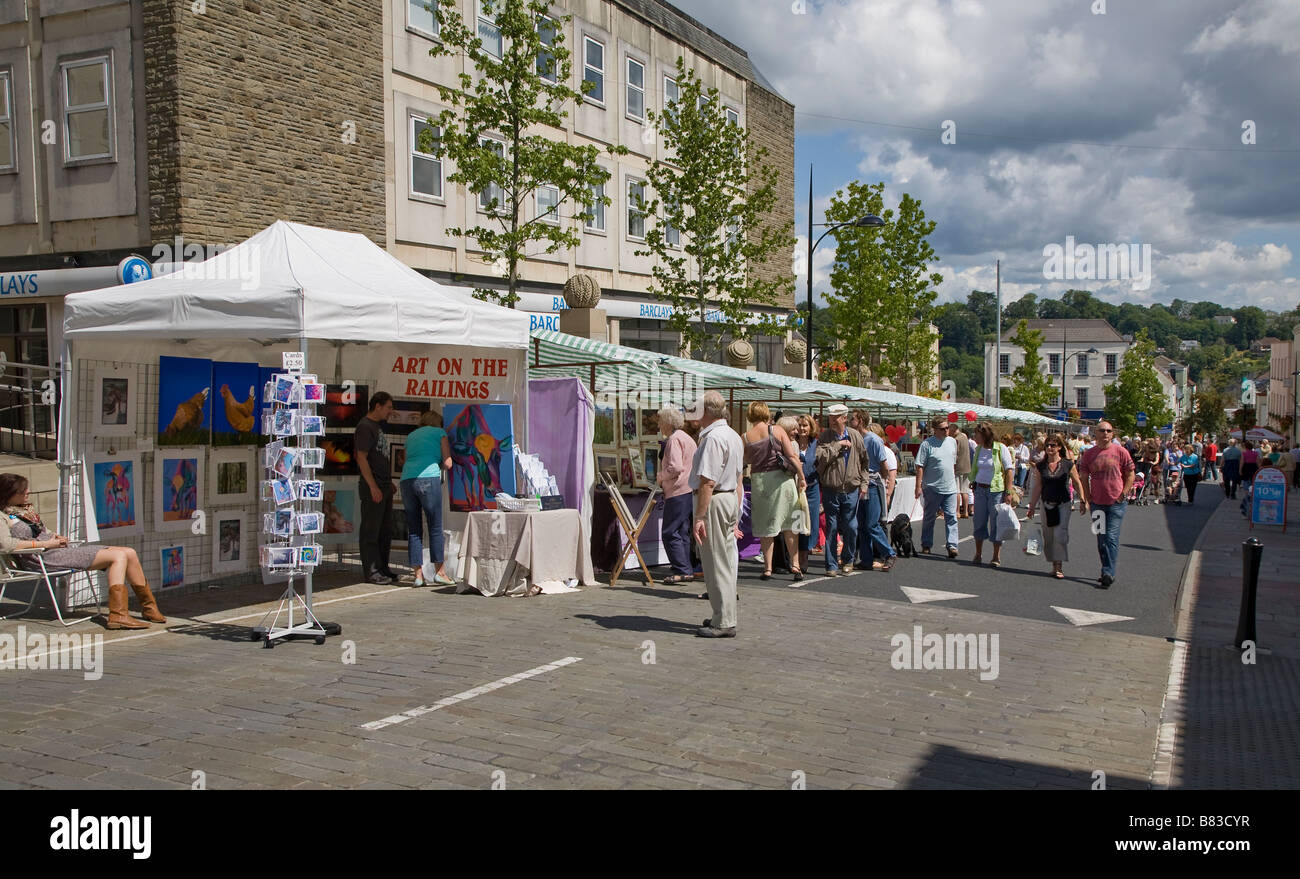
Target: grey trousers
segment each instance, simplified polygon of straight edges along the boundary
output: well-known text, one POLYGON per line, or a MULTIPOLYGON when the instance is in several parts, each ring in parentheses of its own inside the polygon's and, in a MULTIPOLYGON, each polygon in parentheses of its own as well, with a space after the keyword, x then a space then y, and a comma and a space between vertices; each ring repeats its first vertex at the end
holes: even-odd
POLYGON ((1046 560, 1050 562, 1068 562, 1068 544, 1069 540, 1068 529, 1071 510, 1071 504, 1062 504, 1059 508, 1061 516, 1060 523, 1057 527, 1047 527, 1046 522, 1048 505, 1044 504, 1039 520, 1042 524, 1043 539, 1044 545, 1043 549, 1046 560))
POLYGON ((706 587, 713 613, 711 623, 716 628, 736 627, 736 594, 738 570, 738 548, 734 530, 739 522, 739 507, 736 492, 715 493, 711 498, 706 517, 706 541, 699 547, 706 587))

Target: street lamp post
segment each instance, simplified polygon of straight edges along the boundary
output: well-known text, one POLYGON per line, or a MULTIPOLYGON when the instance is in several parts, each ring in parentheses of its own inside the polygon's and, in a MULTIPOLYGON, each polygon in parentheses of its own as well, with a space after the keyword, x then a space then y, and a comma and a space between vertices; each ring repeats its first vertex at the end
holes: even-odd
POLYGON ((855 220, 832 225, 814 242, 812 237, 814 225, 822 226, 827 224, 816 224, 812 223, 813 209, 813 196, 812 165, 810 165, 810 172, 808 206, 808 242, 806 272, 807 276, 806 358, 806 379, 813 379, 813 277, 813 253, 822 240, 831 233, 846 226, 861 227, 876 227, 885 225, 884 220, 874 215, 866 215, 855 220))
POLYGON ((1094 347, 1091 347, 1085 351, 1079 351, 1071 354, 1062 361, 1062 394, 1061 401, 1063 410, 1068 410, 1066 398, 1066 368, 1069 360, 1082 355, 1085 356, 1099 354, 1099 350, 1094 347))

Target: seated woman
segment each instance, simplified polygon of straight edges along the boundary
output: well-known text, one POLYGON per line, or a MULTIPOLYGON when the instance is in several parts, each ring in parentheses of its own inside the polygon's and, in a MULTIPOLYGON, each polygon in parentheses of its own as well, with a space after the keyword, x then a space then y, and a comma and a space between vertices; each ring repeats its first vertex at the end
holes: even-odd
MULTIPOLYGON (((134 549, 128 547, 95 545, 68 546, 68 539, 47 530, 29 499, 29 481, 19 474, 0 474, 0 497, 4 504, 4 514, 0 519, 0 552, 11 552, 18 549, 43 548, 47 550, 42 557, 47 567, 70 568, 80 570, 107 570, 109 583, 109 614, 106 625, 107 629, 141 629, 149 627, 149 623, 129 617, 125 583, 128 579, 141 602, 141 616, 152 622, 165 623, 166 619, 161 613, 145 579, 139 559, 134 549)), ((26 568, 40 570, 32 557, 18 555, 15 559, 26 568)))

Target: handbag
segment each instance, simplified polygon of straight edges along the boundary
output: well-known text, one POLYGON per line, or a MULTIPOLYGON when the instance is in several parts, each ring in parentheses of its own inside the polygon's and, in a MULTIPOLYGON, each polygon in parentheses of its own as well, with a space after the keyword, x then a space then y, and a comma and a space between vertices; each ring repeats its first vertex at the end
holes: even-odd
POLYGON ((1044 508, 1045 522, 1046 526, 1054 528, 1059 526, 1061 522, 1061 509, 1059 504, 1053 505, 1044 504, 1044 508))
POLYGON ((801 470, 795 465, 785 453, 782 445, 769 430, 768 443, 781 466, 783 471, 790 475, 797 477, 801 470))
POLYGON ((804 492, 799 492, 795 511, 792 516, 792 530, 796 533, 802 535, 807 535, 811 534, 810 510, 807 498, 804 492))

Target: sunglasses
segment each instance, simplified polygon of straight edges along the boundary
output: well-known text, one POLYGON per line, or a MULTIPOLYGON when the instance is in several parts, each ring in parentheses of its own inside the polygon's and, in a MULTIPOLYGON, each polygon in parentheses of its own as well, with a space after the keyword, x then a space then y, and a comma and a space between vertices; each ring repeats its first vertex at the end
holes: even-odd
POLYGON ((1114 429, 1106 429, 1098 428, 1098 432, 1103 433, 1114 433, 1114 429))

